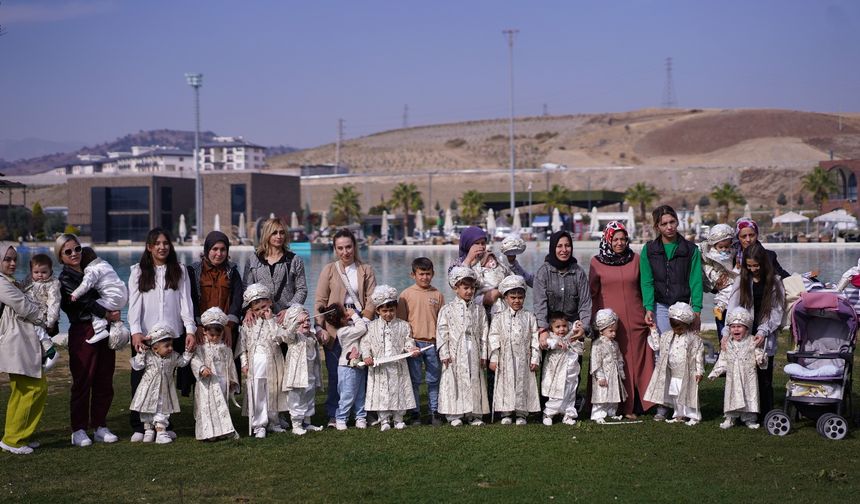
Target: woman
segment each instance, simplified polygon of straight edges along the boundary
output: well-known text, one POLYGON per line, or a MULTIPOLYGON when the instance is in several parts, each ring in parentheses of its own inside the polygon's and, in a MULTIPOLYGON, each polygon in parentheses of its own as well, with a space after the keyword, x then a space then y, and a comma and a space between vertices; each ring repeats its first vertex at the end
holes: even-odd
POLYGON ((286 230, 281 220, 277 218, 271 218, 265 222, 262 229, 260 242, 255 255, 251 256, 244 270, 243 281, 245 287, 255 283, 265 284, 273 294, 273 313, 278 314, 278 319, 282 320, 286 309, 295 304, 303 305, 307 297, 307 285, 304 264, 301 258, 286 246, 286 230))
POLYGON ((33 325, 43 323, 41 307, 27 298, 18 286, 14 278, 17 262, 17 252, 11 244, 0 244, 0 311, 0 372, 8 373, 11 390, 7 404, 4 435, 0 444, 0 449, 15 454, 30 454, 39 443, 29 441, 42 416, 47 396, 47 381, 42 368, 42 347, 33 325))
POLYGON ((100 297, 94 288, 76 301, 71 301, 71 293, 83 282, 83 269, 81 265, 81 244, 74 234, 63 234, 56 239, 55 254, 63 268, 59 275, 61 290, 61 308, 69 318, 68 342, 69 362, 72 381, 70 396, 70 411, 73 445, 81 447, 90 445, 92 441, 85 432, 91 427, 95 430, 93 439, 97 442, 113 443, 119 440, 106 426, 106 418, 114 397, 113 380, 116 359, 115 351, 110 348, 107 339, 91 345, 85 341, 93 336, 92 317, 97 316, 112 322, 120 320, 120 311, 107 311, 95 301, 100 297))
MULTIPOLYGON (((743 253, 754 243, 758 243, 759 229, 757 224, 754 220, 743 217, 736 222, 736 236, 737 240, 736 249, 736 266, 743 267, 742 260, 743 253)), ((792 275, 782 267, 777 259, 777 254, 771 250, 765 249, 767 255, 771 263, 774 273, 783 279, 792 275)))
MULTIPOLYGON (((129 297, 128 320, 132 335, 132 355, 145 350, 144 342, 145 336, 157 322, 162 322, 174 327, 178 335, 185 334, 185 338, 178 336, 174 342, 174 351, 181 353, 186 350, 193 351, 195 346, 195 335, 196 329, 190 292, 190 283, 186 268, 179 262, 173 244, 172 236, 167 230, 156 228, 148 232, 145 249, 138 264, 131 267, 129 282, 129 297)), ((130 441, 139 442, 143 440, 144 428, 138 412, 130 411, 130 422, 134 433, 130 441)), ((183 368, 178 371, 177 383, 185 396, 192 386, 192 377, 188 368, 183 368)), ((143 375, 143 370, 137 371, 131 370, 131 392, 133 396, 143 375)))
MULTIPOLYGON (((762 418, 773 408, 774 396, 772 383, 774 359, 784 309, 785 297, 782 282, 777 278, 773 263, 767 250, 759 243, 753 243, 744 250, 743 263, 740 275, 735 281, 727 309, 729 313, 739 306, 748 310, 753 316, 753 326, 751 330, 756 346, 764 348, 768 358, 768 364, 766 369, 757 368, 759 392, 759 413, 762 418)), ((724 327, 721 338, 726 338, 729 333, 729 327, 724 327)))
POLYGON ((448 272, 457 265, 473 269, 477 275, 480 289, 481 284, 494 286, 476 291, 473 301, 487 307, 489 315, 502 308, 501 296, 497 287, 501 280, 512 273, 511 269, 498 260, 493 253, 487 253, 487 236, 483 229, 475 226, 467 227, 461 234, 459 241, 459 252, 458 259, 448 267, 448 272))
MULTIPOLYGON (((318 280, 314 303, 315 311, 322 314, 327 306, 334 303, 339 303, 360 313, 366 319, 371 319, 374 315, 374 308, 370 303, 370 297, 376 285, 375 275, 372 267, 360 261, 357 254, 357 242, 352 232, 345 228, 336 232, 333 238, 334 249, 337 259, 323 267, 318 280)), ((328 374, 328 387, 326 408, 329 419, 328 427, 336 427, 336 414, 339 398, 337 390, 337 368, 342 349, 336 337, 336 328, 326 324, 323 317, 316 317, 319 326, 318 334, 324 331, 328 342, 325 346, 325 361, 328 374)))
POLYGON ((570 322, 580 321, 586 334, 590 334, 592 311, 592 302, 586 274, 578 264, 572 253, 572 239, 568 231, 558 231, 550 236, 549 251, 544 262, 534 275, 534 287, 533 292, 534 310, 541 335, 542 348, 545 348, 545 337, 549 329, 548 317, 549 313, 562 312, 570 322))
POLYGON ((236 329, 241 317, 242 298, 244 287, 236 265, 229 260, 229 238, 221 231, 212 231, 206 237, 200 260, 191 265, 188 269, 190 281, 190 292, 194 311, 195 321, 198 325, 198 342, 202 342, 202 326, 199 322, 201 314, 212 307, 219 307, 228 317, 228 322, 224 329, 224 343, 235 351, 235 344, 238 340, 236 329))
POLYGON ((599 309, 610 308, 619 316, 616 339, 624 359, 624 373, 627 379, 623 381, 627 397, 622 406, 622 412, 626 418, 633 420, 640 414, 654 405, 641 399, 651 379, 655 364, 653 352, 647 342, 649 330, 645 322, 645 312, 640 291, 639 264, 638 256, 630 249, 628 234, 622 223, 614 221, 607 224, 597 255, 590 262, 589 279, 593 316, 599 309))
POLYGON ((640 257, 640 285, 645 311, 645 321, 650 327, 655 324, 660 333, 670 330, 668 311, 668 307, 677 302, 683 302, 691 305, 696 316, 693 325, 697 330, 701 323, 701 312, 703 300, 703 292, 701 254, 697 246, 684 238, 677 232, 678 222, 677 214, 673 208, 667 205, 661 205, 652 212, 654 227, 658 237, 646 244, 640 257))

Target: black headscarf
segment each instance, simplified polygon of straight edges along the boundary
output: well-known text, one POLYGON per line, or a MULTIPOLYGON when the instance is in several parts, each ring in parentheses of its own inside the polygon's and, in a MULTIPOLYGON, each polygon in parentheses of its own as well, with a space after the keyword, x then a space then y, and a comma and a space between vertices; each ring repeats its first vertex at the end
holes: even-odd
POLYGON ((204 242, 203 253, 203 257, 209 263, 208 254, 210 250, 216 243, 221 242, 225 244, 226 251, 229 256, 229 251, 230 241, 226 234, 222 232, 218 231, 211 231, 206 237, 204 242))
POLYGON ((562 230, 554 233, 550 236, 549 245, 549 253, 545 256, 545 261, 554 267, 559 270, 566 270, 577 263, 577 262, 572 253, 568 260, 562 261, 557 257, 555 252, 557 244, 562 237, 567 237, 572 246, 572 241, 573 241, 570 234, 566 231, 562 230))

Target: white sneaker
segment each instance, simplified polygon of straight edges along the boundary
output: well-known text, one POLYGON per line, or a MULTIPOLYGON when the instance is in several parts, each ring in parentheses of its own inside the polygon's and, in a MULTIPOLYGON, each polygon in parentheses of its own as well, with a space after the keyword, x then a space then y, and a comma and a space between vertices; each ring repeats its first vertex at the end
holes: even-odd
POLYGON ((170 440, 174 440, 177 438, 177 434, 172 430, 165 430, 166 434, 172 439, 170 440))
MULTIPOLYGON (((27 455, 33 453, 33 448, 27 446, 23 446, 15 448, 8 445, 0 441, 0 449, 7 452, 18 455, 27 455)), ((83 432, 82 430, 78 432, 83 432)))
POLYGON ((307 430, 306 430, 300 426, 295 426, 297 427, 293 427, 291 432, 296 435, 300 435, 299 436, 303 435, 307 433, 307 430))
POLYGON ((267 431, 274 433, 283 433, 287 431, 278 423, 269 423, 267 427, 267 431))
POLYGON ((606 422, 604 418, 599 418, 595 420, 595 423, 600 424, 605 424, 606 422))
POLYGON ((455 419, 449 422, 451 427, 456 427, 462 426, 463 423, 461 419, 455 419))
POLYGON ((518 417, 516 420, 515 424, 518 426, 522 426, 527 424, 527 419, 522 417, 518 417))
POLYGON ((480 426, 484 425, 484 422, 479 418, 474 418, 469 422, 471 426, 480 426))
POLYGON ((134 443, 138 443, 143 441, 144 437, 144 433, 138 432, 134 432, 132 436, 131 437, 130 442, 134 443))
POLYGON ((85 341, 89 344, 95 344, 109 337, 110 333, 106 330, 103 330, 86 340, 85 341))
POLYGON ((728 429, 733 427, 735 422, 734 423, 734 419, 726 418, 723 422, 718 425, 722 429, 728 429))
POLYGON ((688 426, 694 426, 698 424, 699 423, 697 420, 691 419, 684 423, 688 426))
POLYGON ((156 444, 168 444, 173 442, 173 440, 166 431, 161 431, 157 433, 155 441, 156 444))
POLYGON ((545 415, 544 414, 542 422, 546 426, 551 426, 553 425, 553 421, 552 417, 545 415))
POLYGON ((90 446, 92 444, 92 440, 88 437, 87 433, 83 429, 79 429, 71 435, 71 444, 75 446, 82 447, 90 446))
POLYGON ((40 448, 41 445, 39 441, 31 441, 26 445, 30 448, 34 450, 40 448))
POLYGON ((511 418, 512 417, 503 417, 500 423, 502 424, 500 425, 511 425, 513 422, 511 418))
POLYGON ((312 432, 319 432, 325 429, 321 426, 316 426, 311 424, 303 424, 301 427, 307 431, 312 432))
POLYGON ((357 418, 355 422, 355 427, 359 429, 366 429, 367 427, 367 423, 366 418, 357 418))
POLYGON ((380 431, 383 432, 387 431, 391 429, 391 426, 389 422, 385 421, 383 422, 381 422, 380 431))
POLYGON ((566 415, 563 419, 562 422, 566 425, 575 425, 577 420, 574 417, 566 415))
POLYGON ((395 423, 394 428, 397 430, 402 430, 406 428, 406 423, 402 421, 400 422, 395 423))
POLYGON ((262 439, 266 437, 266 428, 264 427, 259 427, 254 429, 254 436, 259 439, 262 439))
POLYGON ((149 429, 144 432, 142 439, 142 443, 150 443, 154 441, 155 439, 156 433, 155 435, 155 430, 151 429, 149 429))
POLYGON ((619 421, 623 419, 623 416, 621 415, 615 415, 610 417, 612 418, 610 419, 617 421, 619 421))
POLYGON ((749 421, 751 422, 746 422, 745 425, 750 429, 756 429, 760 428, 760 426, 757 422, 753 421, 749 421))
POLYGON ((100 427, 95 430, 93 438, 95 442, 100 443, 106 443, 108 444, 117 442, 120 439, 114 434, 106 427, 100 427))
POLYGON ((341 431, 345 431, 348 429, 347 424, 345 421, 336 421, 336 425, 335 426, 336 430, 341 431))

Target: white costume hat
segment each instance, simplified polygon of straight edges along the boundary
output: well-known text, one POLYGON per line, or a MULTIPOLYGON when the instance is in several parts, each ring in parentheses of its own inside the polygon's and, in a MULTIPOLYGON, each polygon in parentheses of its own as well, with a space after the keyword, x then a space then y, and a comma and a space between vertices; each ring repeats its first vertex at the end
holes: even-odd
POLYGON ((618 316, 612 309, 606 308, 597 311, 594 321, 594 325, 599 332, 606 328, 618 322, 618 316))
POLYGON ((727 325, 740 324, 746 326, 747 328, 751 328, 753 324, 753 319, 749 311, 741 307, 737 307, 730 312, 729 313, 726 318, 725 324, 727 325))
POLYGON ((519 275, 510 275, 506 277, 499 283, 498 288, 499 292, 504 296, 510 291, 516 289, 526 289, 526 283, 523 277, 519 275))
POLYGON ((299 318, 303 314, 307 314, 307 310, 302 305, 298 304, 292 304, 286 311, 284 322, 286 324, 297 323, 299 318))
POLYGON ((477 277, 474 271, 470 268, 459 266, 455 266, 449 271, 448 276, 448 282, 451 288, 455 288, 458 283, 465 279, 470 278, 476 280, 477 277))
POLYGON ((734 229, 730 226, 726 224, 717 224, 710 229, 707 240, 710 245, 714 245, 720 242, 734 237, 734 229))
POLYGON ((388 285, 377 285, 370 297, 370 299, 374 306, 381 306, 391 302, 396 302, 398 298, 398 293, 396 289, 388 285))
POLYGON ((525 251, 526 247, 526 243, 520 238, 514 235, 510 235, 505 238, 501 243, 501 252, 505 255, 520 255, 525 251))
POLYGON ((692 308, 688 303, 679 302, 670 306, 668 312, 670 319, 674 319, 682 322, 686 324, 691 324, 695 319, 695 315, 692 308))
POLYGON ((148 334, 149 341, 150 345, 154 344, 160 341, 176 338, 176 333, 168 324, 161 322, 155 324, 148 334))
POLYGON ((215 325, 225 326, 228 321, 227 315, 218 307, 211 307, 204 312, 200 317, 201 324, 204 326, 215 325))
POLYGON ((247 287, 243 295, 243 308, 246 308, 253 302, 260 299, 271 299, 271 294, 267 286, 259 283, 255 283, 247 287))

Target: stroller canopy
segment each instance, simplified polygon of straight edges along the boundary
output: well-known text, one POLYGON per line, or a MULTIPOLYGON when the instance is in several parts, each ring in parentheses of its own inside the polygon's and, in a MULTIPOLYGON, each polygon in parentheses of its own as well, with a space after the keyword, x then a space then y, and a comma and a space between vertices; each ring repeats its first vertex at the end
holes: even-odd
POLYGON ((858 317, 853 307, 846 297, 839 294, 828 292, 810 292, 802 294, 794 309, 791 323, 792 334, 796 342, 802 345, 811 338, 822 342, 829 341, 833 344, 828 346, 830 351, 836 351, 847 344, 853 347, 855 342, 858 323, 858 317))

